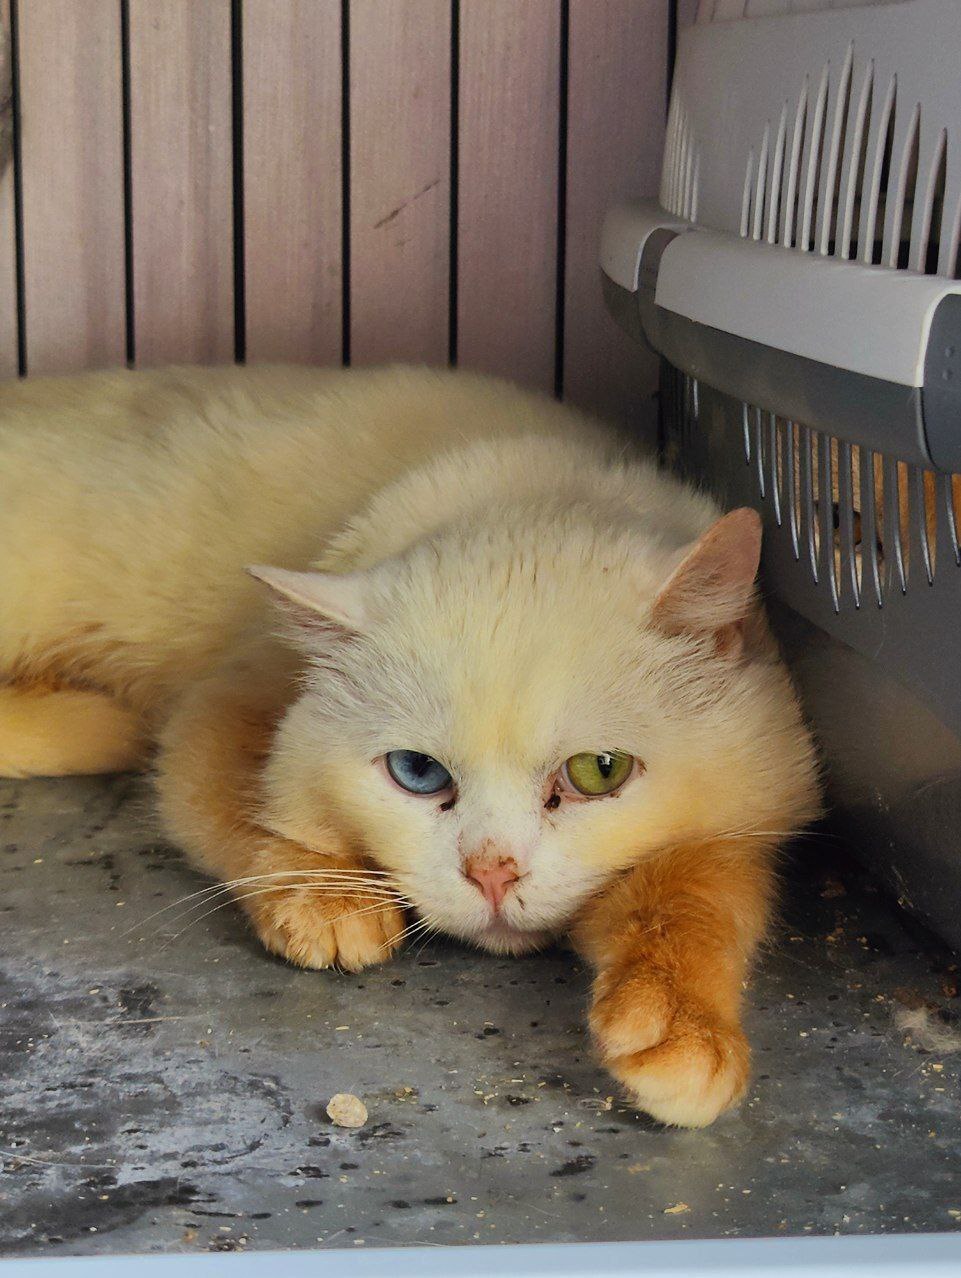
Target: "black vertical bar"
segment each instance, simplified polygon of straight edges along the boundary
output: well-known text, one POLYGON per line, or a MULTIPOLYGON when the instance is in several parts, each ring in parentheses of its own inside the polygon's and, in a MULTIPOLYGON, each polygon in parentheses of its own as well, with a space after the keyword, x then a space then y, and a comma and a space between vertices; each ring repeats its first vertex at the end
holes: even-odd
POLYGON ((678 30, 679 17, 678 8, 678 0, 668 0, 668 36, 667 59, 666 96, 668 106, 669 106, 677 54, 678 30))
POLYGON ((131 81, 130 72, 130 29, 129 0, 120 0, 121 39, 121 68, 123 155, 124 247, 125 303, 125 340, 126 360, 128 367, 134 366, 136 357, 134 283, 132 181, 131 81))
POLYGON ((450 149, 449 278, 448 351, 448 362, 453 367, 457 365, 458 355, 458 244, 459 222, 459 130, 460 38, 460 0, 451 0, 450 99, 450 149))
POLYGON ((244 363, 246 358, 245 233, 244 208, 243 53, 243 0, 231 0, 231 84, 233 235, 234 331, 234 355, 236 363, 244 363))
POLYGON ((567 167, 568 149, 569 63, 570 25, 570 0, 561 0, 560 17, 558 153, 556 290, 555 299, 555 363, 554 390, 556 398, 562 398, 564 387, 565 290, 566 282, 567 167))
POLYGON ((345 367, 351 364, 351 202, 350 111, 350 0, 341 0, 341 169, 342 197, 341 258, 342 280, 342 362, 345 367))
POLYGON ((13 169, 15 236, 15 267, 17 298, 17 330, 18 374, 23 377, 27 371, 26 317, 22 175, 22 154, 19 43, 18 0, 10 0, 10 35, 13 143, 12 165, 13 169))

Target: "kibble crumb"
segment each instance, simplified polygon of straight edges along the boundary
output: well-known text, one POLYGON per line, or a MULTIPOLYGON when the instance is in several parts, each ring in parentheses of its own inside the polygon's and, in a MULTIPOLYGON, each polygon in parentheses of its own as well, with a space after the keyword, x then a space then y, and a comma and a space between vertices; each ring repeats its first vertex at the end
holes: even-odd
POLYGON ((363 1102, 357 1097, 348 1093, 338 1093, 332 1097, 326 1108, 327 1113, 332 1122, 339 1126, 350 1128, 358 1128, 364 1125, 368 1118, 368 1112, 363 1102))

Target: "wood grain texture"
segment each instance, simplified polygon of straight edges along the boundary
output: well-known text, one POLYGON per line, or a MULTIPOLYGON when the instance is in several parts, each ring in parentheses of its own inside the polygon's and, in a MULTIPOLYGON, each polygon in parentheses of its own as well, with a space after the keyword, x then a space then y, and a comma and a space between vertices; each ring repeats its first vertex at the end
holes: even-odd
POLYGON ((657 195, 666 110, 668 7, 662 0, 571 0, 570 17, 565 300, 564 313, 564 398, 616 420, 635 422, 648 438, 654 438, 657 360, 626 336, 604 310, 598 264, 600 231, 605 209, 616 200, 657 195))
POLYGON ((257 0, 243 9, 244 219, 246 303, 246 348, 248 360, 282 359, 311 363, 340 362, 342 341, 341 24, 339 0, 257 0))
POLYGON ((458 252, 458 365, 507 376, 538 389, 551 390, 554 384, 557 235, 560 8, 559 0, 461 0, 460 21, 458 252))
POLYGON ((14 201, 14 187, 12 157, 12 96, 10 42, 10 11, 9 0, 0 0, 0 219, 0 377, 15 376, 18 370, 18 352, 14 201))
POLYGON ((134 303, 136 362, 142 365, 171 361, 225 362, 234 354, 230 47, 230 0, 130 0, 130 66, 134 303))
POLYGON ((26 343, 27 368, 31 372, 54 372, 123 364, 126 355, 125 318, 122 75, 119 10, 114 0, 32 0, 18 7, 26 343))
POLYGON ((448 356, 450 121, 450 0, 350 0, 350 150, 351 184, 350 239, 351 361, 366 364, 396 359, 445 364, 448 356))

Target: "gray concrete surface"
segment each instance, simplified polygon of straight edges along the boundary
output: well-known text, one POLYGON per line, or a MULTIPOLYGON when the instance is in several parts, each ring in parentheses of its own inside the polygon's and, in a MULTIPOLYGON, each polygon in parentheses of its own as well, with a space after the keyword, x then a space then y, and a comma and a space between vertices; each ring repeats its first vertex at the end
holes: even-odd
POLYGON ((701 1133, 666 1130, 629 1110, 592 1059, 583 1026, 588 975, 568 952, 504 961, 437 942, 359 976, 300 972, 262 953, 231 906, 198 921, 153 912, 204 886, 176 851, 157 842, 142 781, 122 778, 0 784, 0 1253, 24 1255, 140 1251, 562 1241, 961 1229, 961 1059, 922 1052, 892 1027, 898 1004, 927 1000, 952 1021, 953 958, 891 907, 845 862, 831 871, 823 843, 807 849, 786 893, 785 918, 751 988, 749 1024, 756 1051, 755 1081, 742 1108, 701 1133), (359 1131, 338 1130, 325 1118, 325 1101, 338 1090, 364 1097, 371 1120, 359 1131))

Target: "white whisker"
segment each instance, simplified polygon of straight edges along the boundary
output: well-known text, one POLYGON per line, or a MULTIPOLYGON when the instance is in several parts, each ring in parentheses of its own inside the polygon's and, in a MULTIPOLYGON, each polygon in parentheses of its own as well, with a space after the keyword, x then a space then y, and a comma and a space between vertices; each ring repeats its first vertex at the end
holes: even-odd
POLYGON ((238 887, 244 887, 277 879, 294 878, 323 879, 323 885, 338 890, 360 887, 373 891, 380 891, 394 898, 397 894, 393 887, 383 882, 369 882, 366 877, 367 871, 325 870, 308 870, 279 871, 218 882, 179 898, 137 922, 119 935, 121 939, 142 928, 148 923, 173 909, 192 901, 193 905, 174 917, 173 922, 220 895, 231 892, 238 887))

